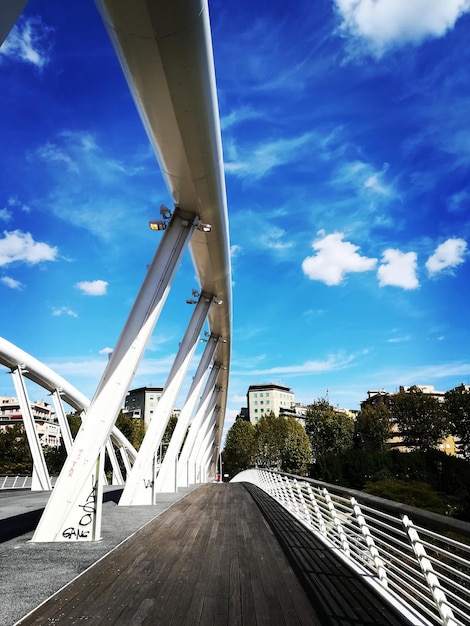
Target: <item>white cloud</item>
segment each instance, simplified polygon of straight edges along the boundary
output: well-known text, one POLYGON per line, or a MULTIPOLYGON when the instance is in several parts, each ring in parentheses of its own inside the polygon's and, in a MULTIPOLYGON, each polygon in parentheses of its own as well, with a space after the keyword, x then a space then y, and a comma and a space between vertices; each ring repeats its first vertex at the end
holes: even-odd
POLYGON ((109 355, 113 353, 113 348, 107 347, 106 347, 99 351, 99 354, 104 354, 109 355))
POLYGON ((401 287, 405 289, 414 289, 420 286, 416 275, 417 269, 417 254, 414 252, 404 253, 396 249, 388 249, 383 253, 381 264, 378 269, 377 274, 380 286, 394 286, 401 287))
POLYGON ((5 222, 10 220, 12 216, 12 214, 10 210, 8 208, 4 207, 5 208, 0 209, 0 221, 5 221, 5 222))
POLYGON ((28 263, 33 265, 44 261, 55 261, 59 249, 42 242, 35 242, 31 234, 23 232, 19 230, 8 232, 4 230, 4 238, 0 240, 0 266, 5 266, 16 261, 28 263))
POLYGON ((21 19, 17 22, 0 48, 0 58, 2 56, 31 64, 40 69, 46 66, 49 61, 51 52, 51 37, 53 29, 44 24, 40 18, 21 19))
POLYGON ((234 244, 230 246, 230 255, 233 260, 236 256, 238 256, 242 249, 241 246, 234 244))
POLYGON ((429 276, 433 276, 448 268, 453 268, 464 262, 467 245, 466 241, 460 238, 450 238, 437 247, 433 255, 430 256, 425 265, 428 272, 429 276))
POLYGON ((231 111, 228 115, 221 117, 220 121, 222 130, 226 130, 231 127, 243 122, 247 120, 256 119, 262 117, 262 113, 258 112, 253 109, 249 107, 243 107, 231 111))
POLYGON ((241 177, 247 177, 256 179, 260 179, 266 175, 273 169, 287 163, 295 162, 303 158, 304 154, 303 149, 309 145, 313 137, 313 133, 305 133, 303 135, 289 139, 281 139, 261 144, 256 147, 249 146, 241 152, 233 142, 227 141, 225 144, 227 155, 225 165, 225 172, 241 177))
POLYGON ((21 282, 17 280, 7 276, 4 276, 0 278, 0 282, 1 282, 8 287, 12 289, 22 290, 23 286, 21 282))
POLYGON ((79 172, 79 168, 77 164, 67 152, 53 143, 49 142, 39 148, 36 152, 37 155, 40 159, 49 163, 64 163, 69 171, 77 173, 79 172))
POLYGON ((107 290, 108 282, 101 280, 96 280, 92 281, 82 281, 75 284, 84 294, 92 296, 101 296, 106 294, 107 290))
POLYGON ((334 371, 342 369, 349 366, 355 359, 355 355, 349 355, 342 353, 329 355, 325 360, 314 360, 299 364, 291 365, 283 365, 266 369, 250 369, 246 371, 240 371, 232 372, 232 374, 237 375, 263 376, 284 375, 299 375, 334 371))
POLYGON ((377 263, 377 259, 365 257, 358 254, 359 247, 349 242, 343 241, 344 233, 335 233, 324 236, 324 231, 320 231, 321 238, 314 241, 311 247, 317 251, 317 255, 305 258, 302 264, 302 268, 305 275, 312 280, 319 280, 328 285, 337 285, 341 283, 346 274, 351 273, 363 272, 373 270, 377 263))
POLYGON ((257 242, 262 248, 279 251, 288 249, 292 247, 293 243, 287 239, 288 235, 284 230, 276 226, 265 226, 263 230, 257 233, 257 242))
POLYGON ((65 315, 77 318, 78 316, 74 311, 67 307, 64 306, 59 308, 54 308, 52 314, 54 316, 60 316, 65 315))
POLYGON ((459 17, 470 10, 470 0, 335 0, 336 6, 342 18, 342 28, 354 35, 365 38, 378 55, 389 47, 411 43, 417 43, 428 37, 440 37, 453 27, 459 17))

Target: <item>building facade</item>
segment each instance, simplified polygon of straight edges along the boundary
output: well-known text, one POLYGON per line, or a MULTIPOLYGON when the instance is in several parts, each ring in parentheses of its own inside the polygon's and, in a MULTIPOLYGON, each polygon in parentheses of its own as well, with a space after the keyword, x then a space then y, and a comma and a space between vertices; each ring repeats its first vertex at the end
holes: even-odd
POLYGON ((125 399, 124 409, 123 412, 133 418, 138 419, 143 419, 146 428, 148 426, 153 416, 157 404, 160 399, 163 392, 163 387, 142 387, 129 391, 125 399))
POLYGON ((279 384, 272 383, 261 385, 250 385, 247 394, 247 404, 249 421, 254 424, 264 415, 268 415, 272 412, 277 418, 280 415, 291 415, 295 416, 295 395, 291 389, 279 384))
MULTIPOLYGON (((44 447, 60 447, 61 439, 60 427, 55 418, 55 414, 50 404, 43 401, 31 402, 31 409, 40 443, 44 447)), ((23 418, 18 398, 9 396, 7 397, 0 397, 0 430, 4 431, 8 428, 16 424, 23 424, 23 418)))

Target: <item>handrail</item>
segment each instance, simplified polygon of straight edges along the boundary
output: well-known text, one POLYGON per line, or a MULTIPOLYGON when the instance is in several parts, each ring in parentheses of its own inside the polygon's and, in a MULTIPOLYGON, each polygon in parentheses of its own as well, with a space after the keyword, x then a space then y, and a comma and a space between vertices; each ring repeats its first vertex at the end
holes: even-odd
POLYGON ((32 477, 29 475, 12 475, 0 474, 0 490, 21 489, 30 489, 31 487, 32 477))
POLYGON ((441 521, 441 530, 457 532, 462 539, 470 537, 470 525, 419 509, 353 490, 311 479, 263 469, 252 469, 239 473, 233 482, 251 482, 270 495, 368 582, 375 590, 414 624, 426 625, 467 626, 470 612, 470 544, 435 531, 441 521))

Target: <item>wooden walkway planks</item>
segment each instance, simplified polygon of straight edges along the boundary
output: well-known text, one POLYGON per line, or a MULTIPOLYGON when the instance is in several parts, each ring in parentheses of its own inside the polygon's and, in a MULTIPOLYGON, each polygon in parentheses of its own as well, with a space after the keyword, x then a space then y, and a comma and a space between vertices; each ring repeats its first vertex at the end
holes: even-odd
POLYGON ((241 484, 209 484, 194 490, 21 621, 21 626, 52 624, 110 624, 123 626, 152 625, 172 626, 191 625, 237 626, 274 625, 296 626, 318 624, 315 613, 273 535, 252 498, 241 484))
POLYGON ((331 573, 332 563, 326 559, 326 574, 323 578, 316 565, 325 559, 325 550, 309 544, 303 547, 302 528, 271 499, 254 487, 235 483, 205 485, 191 492, 92 567, 20 622, 21 626, 53 624, 109 624, 121 626, 155 625, 168 626, 292 626, 388 624, 396 626, 407 622, 398 620, 372 597, 367 596, 368 609, 358 609, 356 595, 364 593, 348 573, 339 567, 331 573), (288 556, 300 578, 299 580, 274 535, 301 557, 302 565, 298 567, 295 556, 288 556), (273 525, 273 531, 263 515, 268 515, 273 525), (301 575, 309 571, 308 582, 301 575))

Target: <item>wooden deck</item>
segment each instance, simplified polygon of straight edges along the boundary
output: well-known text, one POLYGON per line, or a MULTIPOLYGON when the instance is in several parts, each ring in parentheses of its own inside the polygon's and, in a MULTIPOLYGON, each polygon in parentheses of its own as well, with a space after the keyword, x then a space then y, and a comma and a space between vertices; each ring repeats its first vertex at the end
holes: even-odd
POLYGON ((372 624, 397 625, 406 623, 372 595, 365 583, 353 575, 270 498, 252 486, 234 483, 205 485, 191 492, 22 620, 20 626, 54 624, 108 624, 124 626, 150 625, 172 626, 192 625, 236 626, 363 625, 372 624))

